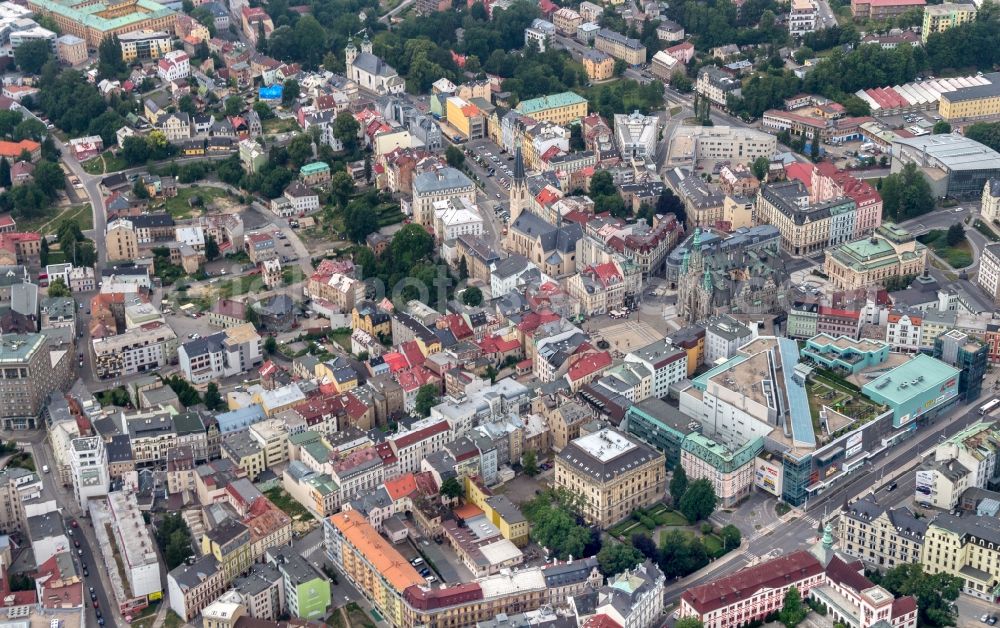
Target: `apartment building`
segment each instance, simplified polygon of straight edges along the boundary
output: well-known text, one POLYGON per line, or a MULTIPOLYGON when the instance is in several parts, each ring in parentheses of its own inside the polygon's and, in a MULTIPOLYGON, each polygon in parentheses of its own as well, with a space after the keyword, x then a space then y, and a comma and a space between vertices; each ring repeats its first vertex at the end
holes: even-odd
POLYGON ((898 565, 920 561, 924 537, 928 527, 928 519, 919 519, 906 507, 891 509, 879 504, 873 493, 859 499, 844 508, 838 521, 838 533, 841 551, 881 570, 890 569, 898 565))
POLYGON ((646 48, 639 40, 628 37, 610 29, 603 28, 597 31, 594 41, 594 48, 624 62, 631 66, 636 66, 646 63, 647 55, 646 48))
POLYGON ((135 61, 155 60, 161 58, 173 50, 171 34, 164 31, 140 30, 132 32, 119 34, 118 38, 121 46, 123 60, 127 63, 135 61))
POLYGON ((129 219, 120 218, 107 223, 106 235, 107 256, 109 261, 130 261, 139 258, 139 243, 134 225, 129 219))
POLYGON ((921 31, 921 39, 925 44, 931 34, 939 33, 975 20, 977 13, 977 5, 970 1, 969 3, 960 3, 946 2, 939 4, 932 4, 925 6, 923 13, 923 19, 921 31))
POLYGON ((818 14, 818 5, 816 0, 791 0, 788 21, 789 34, 793 37, 801 37, 816 30, 818 14))
POLYGON ((22 497, 18 488, 18 480, 17 471, 13 466, 0 470, 0 533, 7 534, 14 532, 26 532, 28 528, 27 518, 24 508, 22 497))
POLYGON ((615 114, 614 119, 615 138, 622 159, 627 160, 638 159, 645 160, 655 158, 658 135, 658 117, 642 115, 638 110, 630 114, 615 114))
POLYGON ((276 419, 268 419, 249 426, 248 434, 257 442, 263 452, 265 468, 271 468, 287 460, 288 429, 284 422, 276 419))
POLYGON ((727 126, 716 126, 708 127, 679 125, 671 137, 668 152, 668 162, 683 165, 695 165, 696 161, 705 160, 728 161, 748 165, 760 157, 770 160, 778 150, 776 136, 753 129, 727 126))
POLYGON ((192 620, 223 593, 228 582, 218 560, 211 553, 201 556, 190 565, 185 563, 180 565, 168 573, 167 584, 170 607, 184 621, 192 620))
POLYGON ((107 495, 110 482, 108 461, 103 439, 99 437, 75 438, 70 444, 70 462, 73 490, 77 502, 83 510, 87 510, 89 499, 102 497, 107 495))
POLYGON ((581 14, 568 7, 564 7, 555 11, 551 17, 553 23, 558 33, 567 37, 571 37, 575 36, 580 25, 583 21, 581 14))
POLYGON ((474 206, 476 201, 476 188, 472 181, 459 170, 448 167, 443 167, 430 172, 421 173, 413 177, 412 192, 412 213, 414 221, 420 224, 430 231, 434 228, 434 202, 463 198, 474 206))
POLYGON ((822 202, 813 202, 805 185, 796 180, 768 185, 762 188, 757 197, 754 212, 755 224, 770 224, 778 228, 781 234, 781 247, 787 253, 796 257, 813 254, 844 243, 853 237, 856 217, 856 204, 852 199, 844 197, 822 202))
POLYGON ((178 355, 178 340, 175 331, 163 322, 155 321, 142 324, 117 335, 93 338, 91 345, 95 374, 102 379, 127 376, 163 368, 175 362, 178 355))
POLYGON ((647 506, 661 499, 665 488, 665 474, 664 455, 643 443, 607 426, 599 431, 572 440, 556 457, 554 486, 586 497, 582 513, 588 521, 607 528, 628 516, 635 509, 647 506))
POLYGON ((993 243, 985 246, 982 251, 980 258, 980 267, 976 279, 977 283, 989 297, 993 299, 994 303, 1000 305, 1000 243, 993 243))
POLYGON ((913 9, 923 8, 926 4, 926 0, 851 0, 851 10, 853 18, 858 21, 863 20, 882 21, 899 16, 913 9))
POLYGON ((960 517, 942 512, 928 525, 921 554, 921 563, 928 574, 948 573, 962 580, 964 593, 992 602, 996 602, 996 588, 1000 583, 1000 518, 967 514, 960 517))
POLYGON ((201 539, 201 550, 203 555, 212 555, 219 561, 226 581, 231 581, 249 569, 253 563, 251 536, 248 527, 242 523, 233 519, 228 519, 206 532, 201 539))
POLYGON ((686 351, 675 346, 667 340, 661 340, 626 354, 624 362, 641 364, 652 373, 650 395, 660 399, 667 397, 670 385, 687 377, 688 371, 688 356, 686 351))
POLYGON ((155 542, 144 520, 134 493, 121 491, 108 493, 107 500, 112 538, 117 556, 120 560, 119 571, 124 573, 128 586, 133 598, 162 594, 162 583, 160 577, 160 565, 155 542))
POLYGON ((886 334, 885 340, 895 351, 913 353, 917 353, 922 345, 922 329, 923 313, 917 310, 905 309, 894 310, 887 315, 886 334))
POLYGON ((386 619, 391 625, 402 626, 409 625, 404 621, 403 594, 409 587, 426 585, 425 581, 403 556, 369 524, 365 517, 356 511, 348 510, 332 516, 324 521, 324 541, 328 559, 354 584, 386 619))
POLYGON ((705 66, 699 70, 695 86, 696 92, 701 96, 708 99, 714 105, 723 108, 727 107, 727 98, 730 94, 736 97, 741 96, 741 82, 715 66, 705 66))
POLYGON ((551 122, 556 124, 565 125, 577 121, 587 115, 588 100, 573 92, 564 92, 521 101, 514 109, 520 114, 529 117, 537 122, 551 122))
POLYGON ((178 363, 185 378, 194 384, 202 384, 247 371, 263 363, 263 342, 253 325, 248 322, 234 327, 230 327, 220 332, 184 343, 177 351, 178 363))

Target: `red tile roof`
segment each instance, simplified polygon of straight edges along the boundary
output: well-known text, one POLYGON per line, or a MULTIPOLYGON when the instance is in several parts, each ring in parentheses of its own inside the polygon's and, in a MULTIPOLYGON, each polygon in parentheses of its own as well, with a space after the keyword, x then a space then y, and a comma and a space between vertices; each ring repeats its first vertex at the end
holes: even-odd
POLYGON ((414 586, 410 586, 403 593, 405 600, 414 608, 423 611, 457 605, 483 599, 484 595, 479 583, 472 582, 455 585, 437 589, 414 586))
POLYGON ((432 437, 438 434, 448 431, 450 427, 447 421, 442 420, 424 428, 410 432, 394 439, 393 440, 397 451, 413 444, 432 437))
POLYGON ((601 371, 609 367, 612 362, 612 356, 606 351, 586 354, 575 362, 570 367, 568 371, 568 377, 575 381, 601 371))
POLYGON ((395 501, 407 496, 412 495, 417 489, 415 477, 411 472, 395 479, 386 481, 384 487, 392 500, 395 501))
POLYGON ((779 558, 758 564, 709 583, 688 589, 682 596, 700 615, 726 607, 738 601, 748 599, 761 590, 767 588, 780 588, 823 573, 823 567, 817 559, 806 551, 800 550, 779 558))
POLYGON ((409 366, 406 356, 401 353, 395 352, 391 352, 382 355, 385 362, 390 367, 390 372, 395 373, 409 367, 409 366))
POLYGON ((857 594, 875 585, 863 575, 863 564, 857 560, 847 563, 835 555, 831 559, 826 568, 826 572, 827 578, 842 587, 853 589, 857 594))
POLYGON ((892 607, 891 618, 893 619, 917 612, 917 606, 916 599, 911 596, 905 596, 894 600, 892 607))
POLYGON ((620 624, 604 613, 591 616, 581 625, 581 628, 622 628, 620 624))

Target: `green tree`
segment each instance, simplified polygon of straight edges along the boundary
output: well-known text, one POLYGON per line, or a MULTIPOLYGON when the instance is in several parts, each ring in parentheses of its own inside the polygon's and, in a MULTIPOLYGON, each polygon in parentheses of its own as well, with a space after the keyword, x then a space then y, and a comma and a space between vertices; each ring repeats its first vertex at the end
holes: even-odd
POLYGON ((11 175, 11 167, 5 156, 4 158, 0 158, 0 187, 6 188, 10 188, 12 184, 11 175))
POLYGON ((690 482, 679 503, 679 510, 691 523, 708 518, 715 510, 717 499, 713 486, 707 479, 699 479, 690 482))
POLYGON ((180 98, 178 102, 178 110, 191 116, 195 115, 197 112, 197 107, 193 98, 188 94, 186 94, 180 98))
POLYGON ((348 200, 355 190, 354 182, 349 173, 344 170, 339 170, 331 176, 331 193, 338 205, 345 206, 348 200))
POLYGON ((934 209, 935 202, 929 185, 914 163, 907 163, 901 171, 886 176, 879 185, 879 190, 883 199, 883 210, 886 217, 898 223, 928 213, 934 209))
POLYGON ((50 43, 48 40, 40 39, 31 39, 20 44, 14 51, 14 60, 19 69, 24 73, 36 75, 40 73, 42 68, 52 57, 50 43))
POLYGON ((678 620, 674 625, 674 628, 704 628, 704 624, 696 618, 692 617, 687 617, 678 620))
POLYGON ((294 137, 287 147, 288 158, 292 166, 296 170, 300 168, 313 158, 313 144, 312 139, 308 134, 300 133, 294 137))
POLYGON ((946 134, 951 133, 952 129, 951 124, 944 120, 938 120, 934 125, 932 129, 933 134, 946 134))
POLYGON ((596 197, 612 195, 616 195, 618 192, 615 186, 611 172, 607 170, 597 170, 591 178, 588 191, 591 198, 596 197))
POLYGON ((225 406, 225 402, 221 396, 218 385, 214 382, 210 382, 207 386, 203 398, 205 406, 209 410, 216 410, 225 406))
POLYGON ((522 455, 521 460, 522 468, 525 474, 531 477, 533 477, 537 475, 539 471, 537 463, 537 452, 533 449, 529 449, 522 455))
POLYGON ((582 124, 577 123, 572 125, 570 128, 569 146, 571 151, 584 151, 586 147, 583 135, 583 129, 582 124))
POLYGON ((963 133, 965 137, 981 143, 995 150, 1000 151, 1000 122, 979 122, 971 125, 965 128, 963 133))
POLYGON ((136 198, 143 199, 149 199, 150 195, 148 189, 141 179, 137 178, 133 184, 132 191, 136 198))
POLYGON ((168 569, 172 569, 180 565, 193 555, 192 540, 189 528, 179 513, 172 513, 167 515, 157 527, 156 536, 157 542, 164 557, 168 569))
POLYGON ((226 116, 232 117, 237 115, 243 111, 245 106, 245 101, 239 95, 230 95, 224 102, 224 109, 226 116))
POLYGON ((463 291, 462 296, 462 300, 464 304, 472 307, 476 307, 482 304, 483 300, 483 296, 481 290, 475 286, 470 286, 463 291))
POLYGON ((213 236, 208 236, 206 240, 205 255, 207 260, 212 261, 218 258, 220 254, 220 252, 218 244, 213 236))
POLYGON ((49 262, 49 248, 48 239, 43 236, 40 241, 40 265, 43 267, 47 266, 49 262))
POLYGON ((142 136, 137 135, 125 138, 122 144, 121 155, 125 162, 130 166, 145 164, 149 158, 149 147, 146 138, 142 136))
POLYGON ((276 117, 268 103, 261 101, 259 101, 253 104, 253 109, 261 120, 266 120, 276 117))
POLYGON ((779 614, 778 621, 783 624, 786 628, 793 628, 801 623, 806 618, 808 611, 802 601, 801 595, 797 587, 793 586, 789 588, 784 597, 783 606, 779 614))
POLYGON ((765 157, 762 156, 755 159, 751 166, 751 169, 755 177, 762 182, 766 180, 770 167, 770 161, 765 157))
POLYGON ((688 479, 685 471, 679 461, 673 470, 672 477, 669 486, 669 491, 675 508, 679 506, 681 499, 687 490, 688 486, 688 479))
POLYGON ((360 124, 351 113, 346 111, 341 113, 335 118, 332 135, 343 144, 345 151, 352 152, 356 150, 358 146, 360 128, 360 124))
POLYGON ((51 198, 55 198, 56 194, 65 187, 65 174, 59 165, 53 162, 43 160, 38 162, 32 174, 35 185, 45 192, 51 198))
POLYGON ((571 555, 577 557, 585 555, 585 550, 592 545, 592 535, 588 528, 578 523, 577 515, 578 505, 577 497, 565 491, 550 490, 542 492, 523 506, 522 510, 530 525, 531 538, 557 558, 566 559, 571 555))
POLYGON ((958 597, 963 584, 960 578, 943 572, 934 574, 925 573, 920 563, 904 563, 888 570, 882 575, 873 573, 872 580, 884 587, 897 597, 911 595, 916 598, 918 610, 918 625, 932 628, 956 625, 957 613, 954 607, 954 602, 958 597))
POLYGON ((298 100, 301 90, 298 81, 294 79, 288 79, 283 83, 282 100, 282 105, 289 106, 293 104, 298 100))
POLYGON ((49 284, 47 292, 49 297, 68 297, 72 294, 62 277, 57 277, 49 284))
POLYGON ((820 159, 820 136, 818 128, 813 134, 810 141, 810 159, 814 162, 818 162, 820 159))
POLYGON ((645 557, 640 551, 628 543, 609 542, 604 544, 597 556, 600 570, 607 578, 633 568, 642 563, 645 557))
POLYGON ((419 416, 424 417, 429 416, 432 407, 438 404, 439 395, 439 388, 432 384, 425 384, 418 389, 415 399, 415 411, 419 416))
POLYGON ((445 153, 446 160, 449 166, 453 168, 460 169, 464 163, 465 159, 465 153, 458 147, 453 145, 449 145, 446 150, 445 153))
POLYGON ((378 230, 378 219, 374 208, 362 197, 350 201, 344 211, 345 225, 348 238, 355 243, 364 243, 368 235, 378 230))
POLYGON ((121 78, 127 73, 128 68, 122 56, 121 44, 117 35, 113 35, 103 39, 100 44, 98 50, 98 75, 102 78, 106 78, 110 79, 121 78))
POLYGON ((946 241, 949 247, 953 247, 965 240, 965 232, 964 225, 960 222, 950 225, 946 233, 946 241))
POLYGON ((452 499, 456 499, 464 496, 465 492, 461 483, 454 477, 450 477, 442 482, 439 493, 442 497, 446 497, 452 499))
POLYGON ((735 525, 730 524, 723 527, 720 532, 720 535, 723 541, 724 550, 730 550, 739 547, 741 540, 741 532, 735 525))

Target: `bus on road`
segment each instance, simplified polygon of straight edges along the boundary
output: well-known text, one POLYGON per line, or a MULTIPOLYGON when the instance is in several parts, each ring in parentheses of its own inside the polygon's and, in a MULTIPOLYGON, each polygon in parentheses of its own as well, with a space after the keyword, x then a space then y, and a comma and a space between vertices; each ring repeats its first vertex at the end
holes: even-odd
POLYGON ((985 415, 994 409, 1000 406, 1000 399, 994 399, 985 404, 979 408, 979 415, 985 415))

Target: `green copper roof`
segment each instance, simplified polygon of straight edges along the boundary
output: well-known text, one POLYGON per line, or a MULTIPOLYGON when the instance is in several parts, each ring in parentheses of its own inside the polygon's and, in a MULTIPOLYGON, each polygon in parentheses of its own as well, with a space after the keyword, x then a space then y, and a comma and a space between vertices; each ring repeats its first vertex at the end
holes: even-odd
POLYGON ((127 2, 111 3, 100 0, 89 4, 86 0, 33 0, 34 4, 44 13, 55 13, 91 28, 103 31, 111 31, 143 20, 160 18, 175 15, 174 11, 152 0, 135 0, 133 12, 111 18, 104 17, 100 14, 127 4, 127 2))
POLYGON ((560 93, 522 101, 516 108, 520 113, 528 115, 549 109, 574 105, 581 103, 587 103, 586 99, 573 92, 567 92, 560 93))

